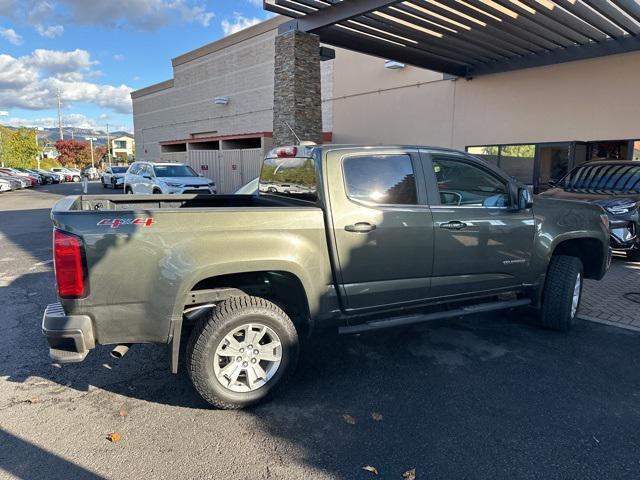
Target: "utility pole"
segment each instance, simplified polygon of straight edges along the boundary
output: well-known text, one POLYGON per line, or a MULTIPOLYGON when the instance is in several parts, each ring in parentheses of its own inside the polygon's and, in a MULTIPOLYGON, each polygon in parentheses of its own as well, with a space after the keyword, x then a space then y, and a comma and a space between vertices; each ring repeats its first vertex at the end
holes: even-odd
POLYGON ((109 125, 107 122, 106 126, 107 138, 107 146, 108 160, 109 166, 110 168, 112 164, 111 155, 111 148, 109 130, 109 125))
POLYGON ((94 156, 93 141, 98 139, 91 137, 87 138, 90 142, 91 155, 91 159, 92 169, 95 168, 94 161, 94 156))
POLYGON ((60 140, 64 140, 62 124, 61 109, 61 104, 60 91, 58 88, 57 93, 57 104, 58 120, 59 134, 60 140))

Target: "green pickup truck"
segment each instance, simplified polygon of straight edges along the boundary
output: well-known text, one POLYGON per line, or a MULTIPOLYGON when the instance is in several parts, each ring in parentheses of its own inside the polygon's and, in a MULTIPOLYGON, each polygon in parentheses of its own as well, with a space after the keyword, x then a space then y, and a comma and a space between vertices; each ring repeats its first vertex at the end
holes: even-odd
POLYGON ((123 356, 131 344, 151 342, 169 344, 171 371, 177 373, 181 336, 189 334, 185 363, 196 390, 210 403, 220 408, 241 408, 264 400, 282 386, 294 371, 301 341, 320 329, 335 329, 343 335, 528 305, 539 310, 542 326, 566 332, 572 325, 578 308, 584 279, 602 279, 610 264, 608 217, 600 207, 582 203, 531 197, 527 189, 493 166, 459 151, 413 146, 320 146, 304 144, 274 149, 265 158, 257 192, 253 195, 113 195, 65 197, 56 204, 51 214, 54 226, 54 264, 60 302, 47 306, 42 327, 55 363, 81 362, 96 344, 114 344, 113 356, 123 356))

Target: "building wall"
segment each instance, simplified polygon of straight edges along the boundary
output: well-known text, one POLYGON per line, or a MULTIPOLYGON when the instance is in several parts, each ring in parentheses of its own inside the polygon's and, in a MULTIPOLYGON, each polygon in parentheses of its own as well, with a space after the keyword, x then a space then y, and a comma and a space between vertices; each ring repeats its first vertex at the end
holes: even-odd
MULTIPOLYGON (((137 148, 136 156, 137 160, 152 160, 160 158, 160 142, 210 136, 235 135, 273 131, 274 67, 274 43, 278 25, 282 20, 275 18, 260 25, 235 34, 239 40, 235 43, 233 35, 173 60, 174 70, 173 81, 162 83, 165 88, 157 89, 150 87, 133 95, 134 128, 137 148), (215 105, 214 100, 218 95, 230 98, 228 105, 215 105)), ((331 96, 332 69, 331 62, 323 62, 321 66, 323 86, 323 96, 331 96)), ((323 102, 323 131, 331 131, 331 102, 323 102)))
POLYGON ((403 143, 424 144, 462 149, 469 145, 481 145, 582 140, 631 139, 640 137, 640 123, 637 119, 640 111, 640 92, 637 87, 640 76, 640 52, 479 77, 473 79, 444 80, 442 75, 408 66, 400 70, 386 70, 382 59, 338 49, 334 63, 333 124, 335 143, 403 143))

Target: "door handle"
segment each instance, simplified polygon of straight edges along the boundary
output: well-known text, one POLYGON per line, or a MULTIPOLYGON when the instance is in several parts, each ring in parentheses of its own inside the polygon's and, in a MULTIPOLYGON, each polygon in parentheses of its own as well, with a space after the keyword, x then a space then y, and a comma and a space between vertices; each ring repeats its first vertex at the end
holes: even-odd
POLYGON ((460 230, 467 227, 467 224, 463 222, 459 221, 451 221, 444 223, 440 224, 440 228, 446 229, 449 230, 460 230))
POLYGON ((347 225, 344 227, 346 231, 350 232, 361 233, 367 233, 372 231, 376 229, 376 225, 365 222, 358 222, 353 225, 347 225))

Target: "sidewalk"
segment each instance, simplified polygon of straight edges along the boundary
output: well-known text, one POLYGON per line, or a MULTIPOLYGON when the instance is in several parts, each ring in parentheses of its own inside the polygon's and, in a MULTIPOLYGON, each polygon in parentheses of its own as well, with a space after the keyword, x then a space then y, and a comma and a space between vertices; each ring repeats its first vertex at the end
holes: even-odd
POLYGON ((623 296, 628 293, 637 291, 638 295, 632 296, 640 301, 640 263, 630 262, 623 258, 614 258, 610 270, 602 281, 586 280, 583 292, 583 296, 579 313, 579 318, 640 330, 640 305, 623 296))

